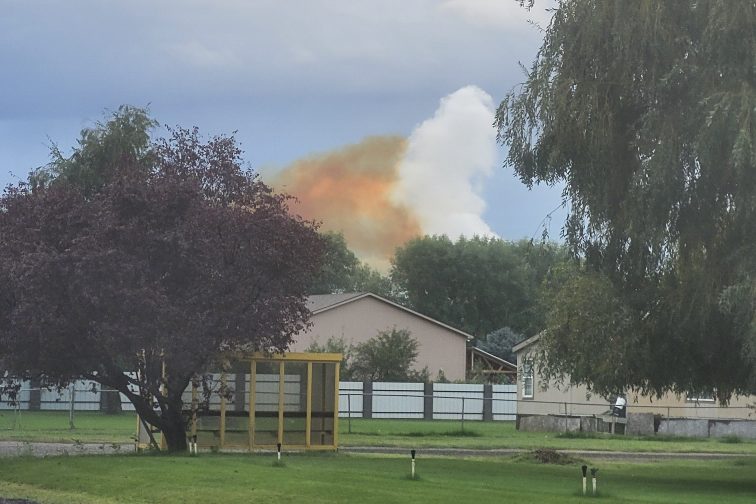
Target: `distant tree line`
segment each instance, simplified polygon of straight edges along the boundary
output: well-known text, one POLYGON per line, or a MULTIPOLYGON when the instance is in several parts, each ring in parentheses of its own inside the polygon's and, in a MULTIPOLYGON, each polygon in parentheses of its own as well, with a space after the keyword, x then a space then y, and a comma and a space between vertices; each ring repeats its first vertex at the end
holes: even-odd
POLYGON ((510 348, 519 341, 534 335, 545 328, 546 310, 542 298, 542 284, 550 268, 568 259, 567 248, 555 242, 535 242, 523 239, 515 242, 486 237, 460 238, 454 242, 446 235, 415 238, 397 249, 389 274, 382 274, 359 260, 349 249, 341 233, 326 233, 327 250, 321 272, 311 286, 310 294, 321 294, 363 291, 373 293, 475 336, 473 345, 509 361, 515 361, 510 348))

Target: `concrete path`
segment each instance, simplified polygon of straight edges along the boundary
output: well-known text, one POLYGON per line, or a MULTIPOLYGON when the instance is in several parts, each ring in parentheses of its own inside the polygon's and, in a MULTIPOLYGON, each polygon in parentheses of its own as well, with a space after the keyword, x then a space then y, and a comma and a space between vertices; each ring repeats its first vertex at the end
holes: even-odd
MULTIPOLYGON (((712 460, 731 459, 747 457, 751 457, 755 455, 724 453, 707 453, 703 452, 689 453, 631 452, 572 450, 554 450, 560 453, 578 458, 626 461, 650 461, 682 459, 695 460, 712 460)), ((436 456, 471 457, 498 456, 510 456, 534 451, 521 449, 497 449, 485 450, 441 448, 418 448, 417 456, 427 455, 436 456)), ((409 454, 410 448, 386 447, 340 447, 338 451, 348 453, 402 454, 409 454)))
MULTIPOLYGON (((99 454, 134 453, 134 443, 117 444, 71 443, 55 443, 0 441, 0 457, 23 456, 39 456, 99 454)), ((651 461, 680 459, 705 460, 715 460, 751 457, 755 455, 724 453, 676 453, 642 452, 592 451, 572 450, 555 450, 563 454, 581 458, 592 459, 627 461, 651 461)), ((515 449, 491 449, 419 448, 416 456, 483 457, 487 456, 502 457, 526 453, 533 450, 515 449)), ((339 447, 341 453, 390 454, 409 454, 410 449, 402 447, 350 447, 339 447)))
POLYGON ((0 441, 0 457, 19 456, 49 456, 66 454, 70 455, 93 454, 133 453, 135 448, 134 443, 117 444, 105 443, 100 444, 84 443, 53 443, 31 442, 7 441, 0 441))

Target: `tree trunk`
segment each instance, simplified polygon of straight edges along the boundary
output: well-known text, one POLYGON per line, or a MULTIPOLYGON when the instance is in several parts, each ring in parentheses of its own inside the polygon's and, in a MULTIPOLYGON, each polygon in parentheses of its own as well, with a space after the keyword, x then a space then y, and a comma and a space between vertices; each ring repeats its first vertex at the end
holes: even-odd
POLYGON ((101 390, 101 410, 110 415, 118 414, 122 413, 122 409, 120 393, 118 391, 106 390, 101 390))
POLYGON ((173 424, 162 429, 162 434, 167 446, 167 451, 172 452, 178 452, 187 451, 187 443, 186 432, 182 421, 179 426, 173 424))
MULTIPOLYGON (((137 413, 144 422, 160 430, 164 440, 167 451, 174 452, 187 451, 188 446, 185 429, 187 421, 182 410, 182 403, 181 394, 174 395, 160 396, 161 408, 162 413, 153 409, 152 400, 140 396, 129 390, 128 383, 119 376, 120 380, 108 380, 100 385, 112 387, 125 395, 134 406, 137 413)), ((186 383, 176 389, 183 391, 186 387, 186 383)))

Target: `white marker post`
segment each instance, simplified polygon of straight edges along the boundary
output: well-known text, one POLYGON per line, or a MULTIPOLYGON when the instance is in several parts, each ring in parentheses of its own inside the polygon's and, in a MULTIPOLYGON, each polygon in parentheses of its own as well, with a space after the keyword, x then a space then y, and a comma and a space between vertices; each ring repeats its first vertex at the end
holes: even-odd
POLYGON ((596 468, 591 468, 592 480, 593 495, 595 496, 596 495, 597 487, 596 478, 596 474, 599 470, 596 468))
POLYGON ((281 443, 277 443, 277 459, 280 464, 281 458, 281 443))
POLYGON ((588 466, 583 464, 582 469, 582 491, 584 496, 586 493, 587 476, 587 472, 588 466))
POLYGON ((415 460, 416 450, 412 448, 411 453, 411 476, 413 480, 415 477, 415 460))
POLYGON ((197 435, 196 434, 192 436, 193 446, 193 450, 195 455, 199 454, 198 453, 197 439, 197 435))

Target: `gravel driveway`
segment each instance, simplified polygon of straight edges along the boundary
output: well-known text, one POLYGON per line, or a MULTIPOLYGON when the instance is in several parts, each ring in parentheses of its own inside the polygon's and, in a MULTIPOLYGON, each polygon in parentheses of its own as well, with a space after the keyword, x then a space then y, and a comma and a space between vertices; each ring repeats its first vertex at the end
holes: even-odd
MULTIPOLYGON (((133 453, 135 448, 133 443, 118 444, 66 443, 49 443, 6 441, 0 441, 0 457, 19 456, 38 456, 96 454, 133 453)), ((575 457, 591 459, 635 461, 651 461, 681 459, 714 460, 739 458, 754 456, 746 454, 716 453, 676 453, 642 452, 589 451, 573 450, 556 450, 561 453, 575 457)), ((485 450, 441 448, 422 448, 417 450, 417 455, 465 457, 474 457, 493 456, 498 457, 515 455, 528 452, 533 450, 513 449, 497 449, 485 450)), ((339 451, 345 453, 402 454, 409 454, 410 448, 388 447, 351 447, 341 447, 339 451)))
POLYGON ((101 444, 79 443, 51 443, 29 442, 7 441, 0 441, 0 457, 19 456, 44 456, 68 454, 70 455, 91 454, 100 454, 131 453, 135 451, 134 443, 116 444, 105 443, 101 444))
MULTIPOLYGON (((643 452, 590 451, 579 450, 556 450, 557 452, 579 458, 624 461, 651 461, 680 459, 711 460, 731 459, 754 456, 747 454, 717 453, 677 453, 643 452)), ((496 456, 509 456, 530 452, 533 450, 513 449, 499 449, 485 450, 463 449, 425 448, 417 450, 417 456, 427 455, 436 456, 471 457, 496 456)), ((403 454, 409 454, 410 448, 384 447, 341 447, 339 451, 349 453, 403 454)))

